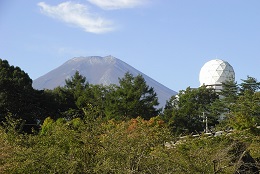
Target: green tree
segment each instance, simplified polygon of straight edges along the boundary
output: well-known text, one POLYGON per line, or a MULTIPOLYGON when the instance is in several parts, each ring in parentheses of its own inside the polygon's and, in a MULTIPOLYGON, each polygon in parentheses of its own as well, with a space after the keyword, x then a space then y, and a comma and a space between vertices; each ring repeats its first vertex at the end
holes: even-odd
POLYGON ((249 76, 248 75, 246 80, 242 80, 242 83, 238 86, 240 86, 240 91, 239 95, 232 95, 235 97, 229 97, 226 103, 230 106, 230 112, 228 115, 228 119, 229 123, 233 128, 241 130, 255 127, 258 123, 259 125, 260 107, 260 100, 259 96, 260 96, 258 91, 260 88, 260 82, 257 81, 257 79, 249 76))
POLYGON ((212 110, 212 106, 211 108, 212 103, 218 99, 218 96, 214 89, 210 88, 206 88, 206 86, 202 86, 196 89, 193 89, 189 87, 184 91, 184 90, 180 91, 178 95, 178 99, 174 101, 176 101, 176 103, 173 108, 172 115, 168 122, 173 131, 179 133, 188 132, 186 133, 198 132, 202 131, 205 127, 203 123, 203 120, 202 115, 207 116, 209 126, 212 125, 216 124, 218 117, 211 112, 212 110))
POLYGON ((212 103, 211 108, 211 112, 215 115, 221 115, 221 120, 220 118, 221 124, 221 126, 227 126, 226 123, 226 115, 231 112, 231 111, 235 104, 238 98, 239 87, 235 81, 227 81, 222 83, 222 88, 220 92, 218 92, 219 96, 219 99, 215 100, 216 101, 212 103))
POLYGON ((105 117, 105 110, 107 98, 107 94, 111 92, 111 87, 109 86, 97 85, 93 85, 86 82, 86 78, 81 75, 77 71, 70 79, 66 79, 66 83, 65 87, 58 87, 53 90, 46 91, 50 97, 53 97, 56 103, 56 106, 54 102, 54 105, 58 111, 55 115, 58 117, 62 116, 68 118, 66 119, 71 119, 79 117, 83 118, 84 116, 83 109, 90 114, 96 114, 95 117, 105 117))
POLYGON ((260 88, 260 82, 258 82, 256 78, 249 76, 247 76, 247 79, 242 79, 241 78, 242 82, 240 85, 240 95, 242 95, 246 92, 244 91, 251 91, 249 92, 253 93, 259 90, 260 88))
POLYGON ((65 89, 66 89, 71 93, 72 93, 74 97, 74 101, 75 99, 77 106, 78 104, 78 108, 80 106, 80 102, 78 101, 82 96, 85 89, 89 87, 89 83, 86 81, 86 77, 85 77, 81 75, 80 75, 79 71, 76 71, 74 75, 69 79, 66 79, 65 81, 66 85, 65 83, 65 89))
POLYGON ((65 84, 66 83, 64 87, 58 87, 56 88, 52 91, 50 93, 54 98, 59 109, 59 113, 61 114, 68 119, 72 119, 78 117, 83 117, 83 113, 82 109, 84 105, 85 105, 87 92, 89 91, 89 85, 87 81, 86 82, 86 77, 81 76, 77 70, 74 75, 70 78, 65 80, 65 84))
POLYGON ((100 85, 90 85, 89 92, 87 90, 87 94, 84 96, 88 96, 88 98, 85 103, 85 105, 87 104, 91 104, 91 106, 95 108, 95 116, 98 117, 105 117, 105 108, 107 97, 109 90, 109 86, 103 86, 102 84, 100 85))
POLYGON ((164 108, 163 111, 160 116, 161 116, 162 119, 167 122, 172 118, 172 114, 174 110, 174 108, 177 108, 178 106, 178 97, 180 96, 176 95, 174 96, 173 96, 168 100, 167 100, 164 108))
POLYGON ((237 101, 234 106, 234 109, 230 112, 229 117, 229 121, 231 126, 236 129, 241 130, 249 128, 253 128, 256 127, 257 124, 260 124, 259 120, 260 120, 260 92, 252 93, 253 92, 248 90, 244 92, 244 95, 239 96, 238 100, 237 101))
POLYGON ((160 110, 156 108, 155 107, 159 105, 157 95, 152 87, 149 87, 146 83, 144 79, 141 75, 139 75, 135 77, 131 74, 128 71, 123 78, 119 79, 119 84, 120 84, 114 91, 113 89, 111 95, 110 93, 107 109, 108 117, 135 118, 138 116, 140 116, 146 119, 148 119, 159 114, 160 110))
POLYGON ((237 100, 238 96, 239 88, 236 82, 234 81, 227 81, 222 83, 222 88, 220 94, 221 97, 226 104, 231 104, 235 102, 237 100))
POLYGON ((10 112, 13 118, 20 118, 26 120, 26 124, 29 129, 39 121, 43 117, 44 111, 43 113, 44 108, 42 108, 39 98, 40 94, 32 88, 32 81, 27 73, 26 73, 18 67, 10 66, 7 60, 0 59, 0 121, 4 121, 7 114, 10 112))

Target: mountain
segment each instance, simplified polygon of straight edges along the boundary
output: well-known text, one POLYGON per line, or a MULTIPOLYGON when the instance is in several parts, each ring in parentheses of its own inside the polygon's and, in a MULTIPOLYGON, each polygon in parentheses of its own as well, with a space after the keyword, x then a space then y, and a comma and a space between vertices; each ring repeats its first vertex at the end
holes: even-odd
POLYGON ((101 84, 105 85, 114 84, 119 84, 118 78, 124 77, 125 73, 129 72, 135 76, 141 74, 144 78, 147 84, 151 87, 153 87, 159 99, 160 107, 164 107, 166 103, 166 100, 169 100, 171 96, 176 95, 176 92, 168 88, 146 75, 124 62, 114 57, 110 56, 103 57, 95 56, 90 57, 79 57, 73 58, 69 60, 62 65, 46 74, 38 78, 33 81, 33 87, 36 89, 53 89, 56 87, 65 85, 65 79, 71 78, 77 70, 82 75, 86 77, 87 81, 91 84, 101 84))

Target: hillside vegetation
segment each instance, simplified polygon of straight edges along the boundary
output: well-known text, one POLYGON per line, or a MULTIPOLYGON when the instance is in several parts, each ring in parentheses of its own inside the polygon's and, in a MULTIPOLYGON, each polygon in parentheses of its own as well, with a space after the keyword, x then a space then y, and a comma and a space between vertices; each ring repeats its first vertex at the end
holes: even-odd
POLYGON ((156 108, 158 100, 153 88, 149 87, 141 75, 135 77, 129 73, 119 80, 120 84, 107 86, 89 84, 86 78, 76 72, 74 76, 66 80, 65 87, 58 87, 53 90, 36 90, 32 88, 32 82, 28 75, 18 67, 10 66, 6 60, 0 60, 0 145, 0 173, 115 173, 192 173, 237 173, 259 173, 260 161, 260 130, 258 129, 260 112, 260 93, 258 92, 260 85, 255 78, 249 76, 239 86, 234 82, 227 82, 223 84, 223 89, 219 94, 211 88, 203 86, 197 89, 188 88, 179 92, 178 96, 172 96, 167 103, 164 110, 156 108), (222 130, 222 136, 215 132, 222 130), (198 137, 193 135, 198 133, 198 137))

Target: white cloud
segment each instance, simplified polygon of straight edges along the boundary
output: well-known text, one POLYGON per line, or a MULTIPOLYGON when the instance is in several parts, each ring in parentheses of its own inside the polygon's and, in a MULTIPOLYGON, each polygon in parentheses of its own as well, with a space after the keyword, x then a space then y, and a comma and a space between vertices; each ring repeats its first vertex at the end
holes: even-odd
POLYGON ((146 4, 149 1, 147 0, 88 0, 90 3, 94 4, 103 9, 110 10, 126 8, 134 8, 134 7, 146 4))
POLYGON ((113 26, 112 28, 112 22, 103 18, 97 16, 90 13, 89 10, 85 5, 77 3, 70 2, 66 2, 59 4, 56 6, 51 6, 45 3, 46 2, 41 2, 37 5, 41 7, 41 12, 44 14, 49 16, 55 18, 72 25, 75 26, 82 28, 87 32, 96 33, 103 33, 111 31, 115 30, 113 26))

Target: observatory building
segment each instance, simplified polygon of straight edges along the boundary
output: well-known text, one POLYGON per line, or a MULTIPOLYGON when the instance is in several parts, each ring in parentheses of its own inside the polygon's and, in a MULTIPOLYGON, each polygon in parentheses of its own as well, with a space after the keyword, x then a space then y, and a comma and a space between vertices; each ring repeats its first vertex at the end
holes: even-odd
POLYGON ((227 62, 223 60, 217 59, 213 59, 215 60, 211 60, 205 63, 203 67, 201 68, 199 76, 200 86, 204 85, 209 86, 215 89, 218 91, 222 89, 222 83, 226 81, 231 81, 235 80, 235 73, 233 67, 227 62))

